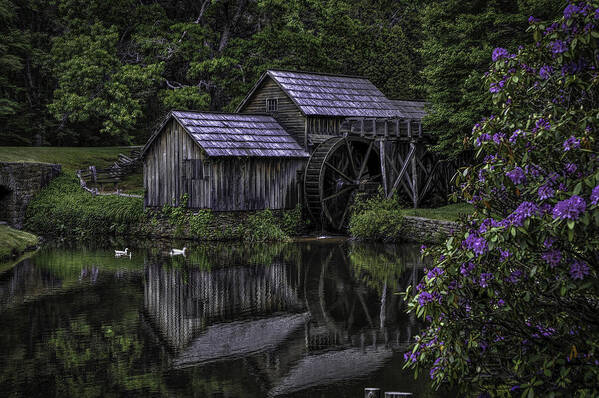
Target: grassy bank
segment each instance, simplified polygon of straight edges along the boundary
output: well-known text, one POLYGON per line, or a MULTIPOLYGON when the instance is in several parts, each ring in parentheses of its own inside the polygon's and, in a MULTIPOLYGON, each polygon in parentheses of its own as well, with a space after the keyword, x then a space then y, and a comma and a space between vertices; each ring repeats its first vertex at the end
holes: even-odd
POLYGON ((98 196, 94 197, 80 188, 78 181, 72 172, 68 172, 55 179, 35 197, 28 207, 26 221, 27 229, 42 235, 56 236, 74 238, 82 238, 97 235, 128 235, 138 231, 144 216, 142 198, 130 198, 114 196, 98 196))
MULTIPOLYGON (((63 172, 69 172, 73 173, 77 170, 86 168, 93 165, 100 169, 109 167, 116 161, 120 153, 129 155, 130 151, 140 147, 119 146, 121 147, 0 147, 0 161, 17 162, 37 162, 61 164, 63 172)), ((119 189, 132 193, 139 193, 143 192, 143 182, 141 170, 140 172, 129 175, 123 181, 119 183, 119 189)), ((113 190, 112 187, 105 187, 109 190, 113 190)))
POLYGON ((38 243, 38 237, 30 233, 13 229, 6 225, 0 225, 0 261, 4 261, 25 251, 29 248, 36 246, 38 243))
POLYGON ((77 240, 102 235, 148 237, 157 236, 201 240, 241 240, 253 242, 276 241, 285 241, 303 228, 300 208, 285 212, 277 217, 269 210, 253 213, 213 213, 209 210, 192 211, 184 207, 164 206, 160 211, 144 211, 142 199, 116 196, 93 196, 81 189, 75 176, 69 171, 54 180, 34 198, 27 210, 26 223, 27 229, 44 236, 58 237, 77 240))
POLYGON ((403 209, 401 211, 402 215, 407 216, 413 216, 439 220, 456 221, 463 217, 473 213, 474 209, 472 205, 465 203, 459 203, 455 204, 452 204, 437 208, 431 208, 403 209))
POLYGON ((380 241, 400 241, 405 240, 406 236, 401 235, 406 234, 404 221, 406 216, 421 217, 434 220, 452 221, 456 221, 471 214, 474 210, 473 206, 465 203, 453 204, 437 208, 420 208, 416 209, 406 208, 402 208, 394 198, 389 199, 378 197, 374 197, 363 201, 358 201, 355 205, 349 223, 349 232, 352 237, 358 239, 380 241))

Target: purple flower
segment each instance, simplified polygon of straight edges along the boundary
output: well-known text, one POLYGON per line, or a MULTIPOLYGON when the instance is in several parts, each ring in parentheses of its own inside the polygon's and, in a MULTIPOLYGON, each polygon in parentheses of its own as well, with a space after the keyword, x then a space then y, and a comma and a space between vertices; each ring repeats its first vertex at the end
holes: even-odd
POLYGON ((532 216, 538 215, 539 211, 539 207, 532 202, 524 201, 506 218, 507 222, 515 226, 522 226, 525 219, 526 219, 532 216))
POLYGON ((506 249, 507 250, 499 249, 501 257, 501 261, 503 262, 504 261, 511 256, 511 255, 510 251, 506 249))
POLYGON ((579 218, 580 214, 586 210, 586 202, 579 195, 574 195, 568 199, 558 202, 555 206, 553 210, 553 219, 570 219, 575 220, 579 218))
POLYGON ((508 278, 506 278, 508 282, 514 283, 514 284, 519 282, 523 274, 524 273, 520 270, 516 270, 512 272, 508 278))
POLYGON ((500 144, 503 139, 505 138, 505 134, 501 132, 497 133, 495 133, 492 137, 493 140, 496 144, 500 144))
POLYGON ((582 261, 575 260, 571 265, 570 270, 569 272, 572 279, 580 279, 582 280, 585 276, 589 274, 589 268, 587 263, 582 261))
POLYGON ((470 262, 467 264, 463 263, 460 268, 460 272, 463 276, 467 277, 475 267, 474 263, 470 262))
POLYGON ((436 267, 435 267, 427 273, 427 277, 430 279, 432 279, 432 278, 443 274, 444 273, 443 269, 436 267))
POLYGON ((577 169, 577 168, 576 164, 572 163, 567 163, 564 168, 567 174, 573 174, 577 169))
POLYGON ((562 258, 561 252, 558 250, 553 250, 546 252, 542 255, 542 259, 553 268, 554 267, 558 265, 562 258))
POLYGON ((552 238, 548 238, 543 242, 544 247, 548 249, 552 247, 556 240, 555 238, 551 237, 552 238))
POLYGON ((477 147, 481 145, 484 142, 491 140, 491 136, 489 134, 485 133, 483 134, 482 134, 476 139, 475 144, 477 147))
POLYGON ((542 118, 535 123, 535 128, 534 130, 536 131, 540 129, 549 130, 551 127, 550 123, 544 119, 542 118))
POLYGON ((487 232, 488 229, 494 227, 498 227, 499 225, 494 219, 490 218, 485 218, 481 223, 479 227, 479 233, 483 233, 487 232))
POLYGON ((563 142, 564 151, 568 151, 572 149, 579 148, 580 146, 580 140, 573 136, 572 136, 563 142))
POLYGON ((541 200, 547 199, 553 197, 555 193, 555 190, 548 185, 546 184, 547 185, 542 185, 538 190, 538 195, 541 200))
POLYGON ((508 52, 505 48, 497 47, 499 48, 495 48, 492 54, 492 58, 493 62, 499 61, 498 60, 506 57, 510 54, 508 52))
POLYGON ((492 92, 493 94, 497 93, 501 91, 501 87, 496 83, 491 83, 489 90, 491 94, 492 92))
POLYGON ((485 239, 481 237, 477 236, 473 234, 471 234, 461 243, 464 248, 472 250, 476 255, 482 255, 487 249, 487 243, 485 239))
POLYGON ((539 73, 540 77, 544 80, 548 80, 553 72, 553 68, 551 66, 545 65, 540 68, 539 73))
POLYGON ((529 24, 535 23, 540 21, 539 19, 534 17, 534 16, 531 15, 528 19, 529 24))
POLYGON ((564 9, 563 14, 565 19, 567 20, 571 18, 581 11, 580 7, 579 7, 574 4, 570 4, 564 9))
POLYGON ((553 54, 560 54, 566 51, 567 51, 568 47, 566 43, 564 41, 560 40, 556 40, 551 42, 550 41, 551 50, 553 54))
POLYGON ((523 183, 526 181, 526 177, 524 171, 521 167, 517 166, 511 171, 506 173, 506 176, 510 178, 514 184, 518 184, 523 183))
POLYGON ((597 187, 594 187, 590 196, 590 204, 595 205, 599 202, 599 185, 595 186, 597 187))
POLYGON ((523 136, 527 135, 526 134, 526 133, 519 129, 518 129, 514 131, 509 139, 509 142, 512 143, 516 142, 517 138, 522 135, 523 136))
POLYGON ((480 276, 479 285, 484 288, 488 287, 488 282, 492 280, 494 277, 495 276, 491 273, 482 273, 480 276))

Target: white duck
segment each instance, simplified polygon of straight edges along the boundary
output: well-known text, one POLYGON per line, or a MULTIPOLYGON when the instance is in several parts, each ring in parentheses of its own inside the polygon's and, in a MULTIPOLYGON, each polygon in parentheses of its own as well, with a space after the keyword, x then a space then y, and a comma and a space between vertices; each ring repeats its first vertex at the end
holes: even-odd
POLYGON ((181 255, 185 256, 186 248, 187 247, 183 247, 183 249, 171 249, 170 253, 168 253, 172 256, 181 255))
POLYGON ((129 254, 128 251, 130 249, 126 248, 124 251, 116 250, 114 250, 115 254, 115 257, 126 256, 129 254))

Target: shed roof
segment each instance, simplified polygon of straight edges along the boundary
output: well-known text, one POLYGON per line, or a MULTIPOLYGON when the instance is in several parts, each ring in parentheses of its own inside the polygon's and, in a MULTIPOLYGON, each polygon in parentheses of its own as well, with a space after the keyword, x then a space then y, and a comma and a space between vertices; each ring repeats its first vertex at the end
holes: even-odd
POLYGON ((256 85, 236 110, 240 111, 255 91, 267 77, 272 78, 298 107, 304 115, 317 116, 352 117, 378 117, 382 118, 395 117, 405 117, 399 108, 367 79, 360 77, 314 73, 273 70, 268 70, 260 79, 256 85))
POLYGON ((415 119, 421 119, 426 116, 427 113, 425 107, 427 103, 423 101, 403 100, 391 100, 392 103, 404 114, 406 118, 415 119))
MULTIPOLYGON (((170 112, 167 122, 173 116, 184 128, 193 140, 201 146, 209 156, 217 157, 222 156, 265 157, 309 157, 309 155, 271 116, 187 111, 177 111, 170 112)), ((145 152, 154 138, 146 144, 145 152)))

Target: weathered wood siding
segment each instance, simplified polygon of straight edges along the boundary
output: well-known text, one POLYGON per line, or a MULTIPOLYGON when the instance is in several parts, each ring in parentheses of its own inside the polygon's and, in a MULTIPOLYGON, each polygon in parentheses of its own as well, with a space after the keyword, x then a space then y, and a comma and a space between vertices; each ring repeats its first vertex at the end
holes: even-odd
POLYGON ((266 108, 266 98, 278 98, 278 112, 271 114, 300 145, 304 148, 305 123, 303 114, 295 104, 279 86, 268 76, 240 111, 240 113, 253 114, 270 114, 266 108))
POLYGON ((307 159, 284 157, 273 158, 265 157, 208 157, 197 143, 193 141, 178 122, 170 120, 148 150, 144 158, 144 186, 146 190, 145 205, 151 207, 161 207, 166 204, 176 206, 180 204, 181 197, 185 194, 189 196, 188 207, 197 209, 202 208, 209 208, 216 211, 228 211, 274 209, 291 209, 299 202, 298 171, 304 167, 307 159), (192 163, 185 160, 200 161, 192 163))
POLYGON ((243 158, 224 157, 211 159, 211 208, 216 211, 276 209, 291 209, 299 202, 299 192, 297 172, 305 166, 307 159, 289 158, 273 158, 251 157, 243 158))
POLYGON ((146 190, 145 205, 151 207, 159 207, 167 204, 175 206, 179 205, 181 197, 185 194, 189 195, 188 206, 194 208, 210 208, 210 179, 208 171, 208 159, 200 147, 190 138, 181 125, 174 120, 170 120, 148 150, 144 158, 144 186, 146 190), (184 160, 199 160, 205 163, 201 174, 203 178, 191 178, 189 167, 184 160))

